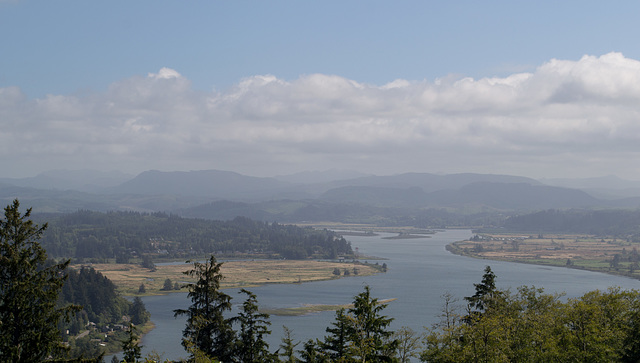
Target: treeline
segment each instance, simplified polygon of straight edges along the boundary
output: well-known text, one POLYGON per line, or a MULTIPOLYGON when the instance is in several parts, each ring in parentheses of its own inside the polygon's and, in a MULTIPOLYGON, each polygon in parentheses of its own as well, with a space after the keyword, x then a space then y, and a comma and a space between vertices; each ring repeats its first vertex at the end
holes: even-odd
POLYGON ((629 238, 636 242, 640 240, 640 210, 633 211, 629 210, 547 210, 534 213, 507 218, 504 223, 505 229, 517 231, 528 231, 536 233, 581 233, 599 236, 611 236, 629 238))
POLYGON ((452 309, 453 303, 451 296, 446 298, 442 321, 426 334, 420 360, 427 362, 635 362, 640 361, 640 293, 636 291, 623 291, 617 288, 612 288, 605 292, 592 290, 581 297, 564 300, 560 295, 551 295, 533 287, 521 287, 515 292, 497 289, 494 282, 495 276, 488 266, 481 283, 475 285, 476 294, 465 298, 467 304, 463 311, 452 309))
POLYGON ((138 299, 131 302, 119 295, 113 282, 99 272, 89 267, 84 267, 79 270, 67 269, 67 278, 61 290, 59 297, 61 305, 72 304, 82 306, 82 310, 65 326, 71 329, 70 334, 76 334, 92 321, 100 329, 110 324, 121 322, 124 316, 136 325, 143 324, 149 320, 149 314, 138 299))
POLYGON ((349 255, 353 253, 349 242, 332 231, 255 221, 241 216, 229 221, 218 221, 184 218, 163 213, 113 212, 103 213, 84 210, 52 218, 49 222, 49 227, 43 237, 41 242, 51 257, 71 257, 80 261, 116 259, 118 263, 127 263, 130 258, 150 254, 173 258, 181 258, 197 255, 215 253, 219 255, 238 253, 270 254, 274 257, 282 257, 290 259, 304 259, 309 257, 324 258, 335 258, 340 255, 349 255))
POLYGON ((504 215, 499 213, 485 212, 472 212, 466 213, 454 212, 446 208, 417 208, 406 205, 399 207, 385 207, 353 202, 332 203, 324 201, 313 200, 311 201, 273 201, 261 203, 247 203, 224 201, 218 201, 179 211, 183 215, 196 218, 226 220, 231 219, 238 215, 246 216, 252 219, 265 221, 278 220, 285 220, 294 222, 311 221, 324 221, 346 223, 361 223, 387 227, 392 226, 410 226, 418 228, 439 228, 500 225, 504 220, 504 215))

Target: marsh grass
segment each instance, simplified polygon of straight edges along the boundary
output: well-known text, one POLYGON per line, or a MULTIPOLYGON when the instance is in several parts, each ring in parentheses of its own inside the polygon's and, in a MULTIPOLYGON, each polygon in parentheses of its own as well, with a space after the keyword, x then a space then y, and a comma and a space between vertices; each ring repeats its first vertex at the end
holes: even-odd
MULTIPOLYGON (((358 271, 358 275, 371 275, 380 271, 373 266, 355 262, 336 262, 305 260, 256 260, 252 261, 229 261, 223 263, 221 271, 225 277, 222 284, 222 288, 250 287, 273 283, 298 283, 334 279, 338 277, 332 273, 336 267, 342 271, 347 269, 352 272, 355 267, 358 271)), ((162 290, 166 278, 182 286, 195 281, 182 273, 192 268, 191 264, 166 265, 156 266, 155 271, 133 264, 92 264, 91 266, 111 280, 116 286, 119 292, 124 295, 158 295, 178 291, 186 291, 183 289, 166 291, 162 290), (145 284, 146 294, 139 294, 138 291, 141 284, 145 284)))
MULTIPOLYGON (((336 311, 342 308, 347 309, 352 308, 353 304, 332 305, 312 304, 306 304, 300 307, 290 308, 266 309, 261 309, 260 311, 271 315, 282 316, 298 316, 321 312, 326 311, 336 311)), ((393 298, 389 299, 381 300, 380 299, 379 304, 385 304, 397 300, 397 298, 393 298)))

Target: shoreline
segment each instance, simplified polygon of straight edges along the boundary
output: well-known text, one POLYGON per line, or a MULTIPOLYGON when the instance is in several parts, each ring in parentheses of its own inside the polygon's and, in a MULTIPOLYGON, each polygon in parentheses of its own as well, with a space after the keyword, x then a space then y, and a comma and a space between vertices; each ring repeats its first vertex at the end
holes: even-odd
MULTIPOLYGON (((355 276, 366 276, 384 273, 381 265, 358 262, 340 262, 297 260, 262 260, 258 261, 225 261, 221 272, 223 276, 236 275, 232 282, 223 280, 221 289, 246 288, 275 284, 295 284, 309 282, 333 280, 355 276), (244 273, 256 272, 262 267, 280 268, 284 265, 290 266, 285 269, 280 269, 270 275, 279 280, 273 282, 271 277, 251 279, 252 278, 238 279, 237 275, 240 270, 244 273), (335 268, 340 268, 343 274, 346 268, 352 272, 354 268, 358 270, 357 274, 342 275, 338 276, 333 274, 335 268), (303 265, 308 265, 305 275, 296 269, 303 265)), ((167 295, 173 293, 187 292, 183 287, 178 290, 169 290, 153 289, 143 294, 132 292, 121 288, 124 281, 128 281, 127 286, 131 286, 132 279, 137 284, 143 277, 147 282, 148 276, 166 276, 170 273, 175 275, 176 270, 189 270, 194 265, 188 264, 157 266, 155 272, 137 265, 95 264, 90 266, 109 278, 118 288, 120 295, 127 297, 134 297, 167 295), (114 280, 111 277, 126 277, 114 280), (164 267, 167 271, 160 271, 164 267), (137 275, 138 271, 142 275, 137 275)), ((313 305, 308 307, 275 309, 273 315, 302 315, 315 312, 311 310, 324 311, 337 310, 336 306, 313 305), (296 313, 287 312, 291 309, 299 311, 296 313)), ((155 328, 154 321, 150 320, 144 324, 145 328, 139 332, 139 342, 143 339, 145 335, 155 328)), ((160 277, 160 281, 155 281, 149 286, 161 286, 165 281, 160 277)), ((180 271, 182 283, 190 282, 188 277, 180 271)), ((105 357, 120 354, 122 350, 105 353, 105 357)), ((396 299, 387 299, 391 301, 396 299)))
POLYGON ((544 236, 540 235, 536 237, 513 233, 514 234, 495 234, 483 235, 478 239, 463 240, 450 243, 444 248, 452 254, 478 259, 510 262, 549 267, 559 267, 601 273, 613 276, 625 277, 636 280, 640 280, 636 247, 640 248, 640 243, 619 240, 615 238, 578 235, 573 234, 544 236))

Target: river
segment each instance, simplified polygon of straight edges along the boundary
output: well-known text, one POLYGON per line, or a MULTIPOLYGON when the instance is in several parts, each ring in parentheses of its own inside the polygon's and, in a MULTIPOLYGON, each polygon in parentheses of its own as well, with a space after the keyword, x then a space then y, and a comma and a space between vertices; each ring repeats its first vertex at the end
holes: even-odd
MULTIPOLYGON (((385 315, 394 318, 392 329, 407 326, 418 332, 438 321, 443 301, 441 296, 448 292, 461 299, 474 293, 473 284, 480 282, 485 266, 489 264, 497 276, 496 286, 502 289, 533 285, 544 288, 547 293, 565 292, 567 297, 578 297, 588 291, 616 286, 626 289, 640 289, 640 281, 627 278, 579 270, 476 259, 450 254, 444 247, 449 243, 468 238, 473 234, 468 230, 448 230, 437 233, 430 238, 386 240, 382 238, 391 235, 369 236, 348 236, 353 248, 358 247, 360 254, 385 258, 389 269, 387 273, 370 276, 353 276, 336 280, 297 284, 267 285, 251 289, 257 296, 260 307, 271 308, 296 307, 306 304, 347 304, 352 302, 354 296, 363 291, 364 285, 370 285, 373 296, 381 300, 395 298, 384 311, 385 315)), ((172 310, 190 305, 185 293, 174 293, 169 295, 144 297, 143 300, 156 327, 142 339, 143 356, 153 351, 161 354, 166 359, 176 359, 187 356, 180 343, 185 323, 185 318, 174 319, 172 310)), ((335 316, 335 312, 323 312, 303 316, 291 317, 271 316, 272 332, 268 339, 272 352, 279 347, 284 325, 292 329, 295 341, 304 341, 310 338, 322 338, 335 316)), ((236 289, 225 290, 234 298, 234 304, 241 304, 244 298, 238 294, 236 289)))

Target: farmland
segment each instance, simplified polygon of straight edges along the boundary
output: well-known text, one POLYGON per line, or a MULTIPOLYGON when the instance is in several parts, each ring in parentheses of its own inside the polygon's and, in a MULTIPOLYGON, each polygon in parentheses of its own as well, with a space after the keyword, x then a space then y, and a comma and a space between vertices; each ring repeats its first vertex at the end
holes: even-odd
POLYGON ((472 239, 453 243, 448 246, 448 250, 457 254, 478 258, 537 264, 569 267, 628 276, 640 279, 640 255, 638 251, 640 244, 626 239, 614 238, 604 238, 586 235, 571 234, 525 235, 513 234, 477 234, 472 239))

